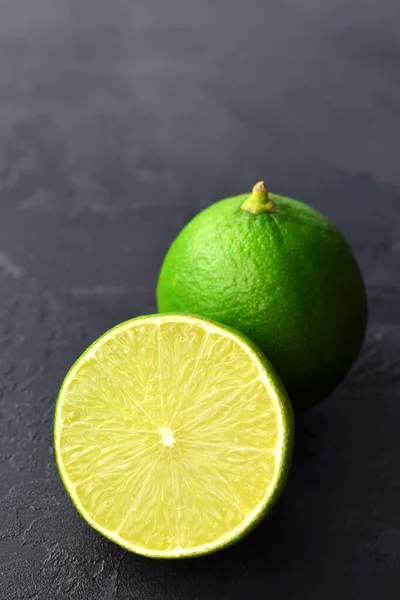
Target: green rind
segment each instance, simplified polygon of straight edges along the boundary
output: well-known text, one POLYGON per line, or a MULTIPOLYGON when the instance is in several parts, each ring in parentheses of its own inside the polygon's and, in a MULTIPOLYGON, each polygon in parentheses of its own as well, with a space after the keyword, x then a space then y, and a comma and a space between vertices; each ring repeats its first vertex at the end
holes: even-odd
POLYGON ((335 225, 319 212, 302 202, 275 194, 270 195, 276 206, 276 212, 255 215, 241 209, 248 195, 244 194, 216 202, 203 210, 187 223, 172 243, 161 266, 156 293, 159 313, 178 312, 207 317, 242 332, 255 343, 271 361, 288 391, 295 410, 301 410, 329 396, 346 376, 361 350, 367 325, 367 298, 361 272, 350 246, 335 225))
POLYGON ((54 446, 57 469, 66 491, 76 510, 90 527, 114 543, 133 553, 140 554, 147 557, 163 560, 192 558, 217 552, 234 544, 247 535, 267 516, 279 498, 284 488, 289 475, 294 444, 294 415, 291 404, 285 388, 273 366, 267 358, 255 344, 245 335, 231 327, 221 324, 214 320, 193 315, 174 313, 164 313, 163 315, 157 314, 144 315, 123 322, 108 330, 88 347, 73 364, 67 373, 60 388, 56 401, 54 419, 54 446), (134 321, 169 315, 179 316, 208 323, 230 332, 249 346, 263 367, 279 398, 282 409, 282 421, 285 427, 285 436, 282 449, 280 469, 277 476, 275 488, 258 515, 247 527, 236 536, 222 544, 199 552, 186 552, 181 554, 167 555, 153 554, 145 548, 143 552, 135 552, 130 546, 114 539, 89 522, 69 492, 68 483, 64 478, 62 469, 60 465, 61 461, 58 452, 56 440, 57 420, 59 404, 65 384, 73 370, 98 342, 112 332, 134 321))

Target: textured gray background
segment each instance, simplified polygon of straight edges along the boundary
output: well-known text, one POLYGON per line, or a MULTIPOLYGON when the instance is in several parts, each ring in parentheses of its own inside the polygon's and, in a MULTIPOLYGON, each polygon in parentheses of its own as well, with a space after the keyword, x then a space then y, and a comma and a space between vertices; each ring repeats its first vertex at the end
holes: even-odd
POLYGON ((400 598, 400 59, 400 9, 398 0, 75 0, 0 0, 0 599, 59 600, 215 600, 229 599, 314 600, 390 600, 400 598), (126 318, 155 310, 154 286, 162 255, 179 229, 197 210, 222 197, 247 190, 262 177, 273 190, 303 199, 333 218, 352 243, 365 275, 370 303, 370 325, 364 352, 350 376, 328 401, 298 418, 296 451, 290 481, 280 503, 267 521, 239 545, 214 556, 172 563, 152 561, 128 554, 93 532, 74 511, 57 476, 52 447, 52 421, 55 397, 65 372, 81 351, 103 331, 126 318))

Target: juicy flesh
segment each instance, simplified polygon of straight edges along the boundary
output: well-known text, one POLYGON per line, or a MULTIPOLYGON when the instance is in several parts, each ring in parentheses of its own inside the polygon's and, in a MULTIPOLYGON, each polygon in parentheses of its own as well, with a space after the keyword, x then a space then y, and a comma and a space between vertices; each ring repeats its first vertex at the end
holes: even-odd
POLYGON ((117 542, 138 551, 144 549, 153 554, 179 554, 228 541, 256 517, 273 491, 280 465, 281 417, 264 372, 252 352, 233 336, 212 325, 193 320, 155 318, 133 321, 116 329, 88 351, 66 379, 57 409, 56 445, 60 468, 71 496, 87 520, 117 542))

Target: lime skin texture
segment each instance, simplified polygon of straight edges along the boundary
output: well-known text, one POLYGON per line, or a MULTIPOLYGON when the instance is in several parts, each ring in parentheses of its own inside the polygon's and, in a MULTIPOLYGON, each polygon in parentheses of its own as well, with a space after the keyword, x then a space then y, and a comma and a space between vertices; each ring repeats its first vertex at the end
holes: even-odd
POLYGON ((362 276, 351 248, 337 228, 330 220, 306 204, 287 197, 269 193, 262 182, 253 187, 252 193, 224 199, 210 206, 195 216, 183 229, 170 246, 161 268, 157 286, 157 302, 160 313, 174 311, 204 316, 230 326, 244 333, 264 352, 276 369, 288 392, 295 410, 303 409, 327 397, 345 377, 360 352, 367 324, 367 300, 362 276))

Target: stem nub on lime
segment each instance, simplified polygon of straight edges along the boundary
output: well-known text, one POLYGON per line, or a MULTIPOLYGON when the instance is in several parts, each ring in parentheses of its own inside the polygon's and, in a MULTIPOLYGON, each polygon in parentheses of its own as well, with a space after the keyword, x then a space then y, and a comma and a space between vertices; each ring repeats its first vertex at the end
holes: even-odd
POLYGON ((288 391, 295 408, 305 407, 329 395, 345 376, 359 353, 365 333, 367 317, 367 304, 365 290, 359 268, 349 245, 332 222, 306 204, 269 192, 261 181, 253 188, 253 192, 222 200, 205 209, 189 222, 171 245, 161 269, 157 287, 157 303, 160 312, 176 311, 209 317, 243 332, 259 346, 276 368, 288 391))

